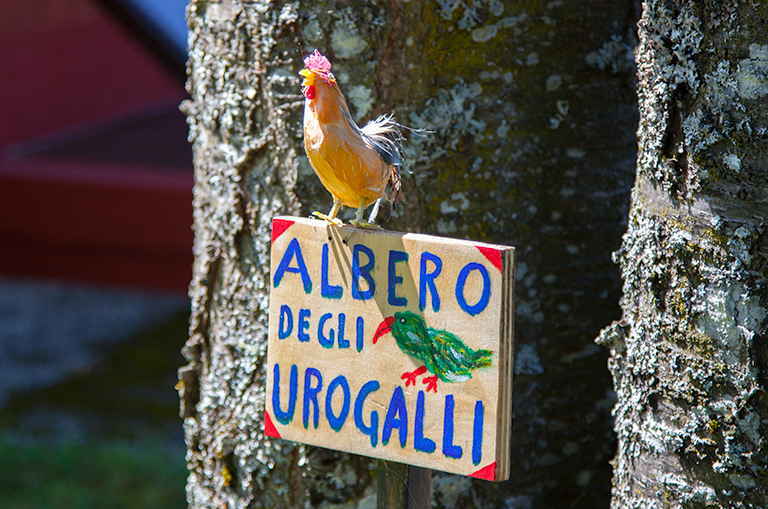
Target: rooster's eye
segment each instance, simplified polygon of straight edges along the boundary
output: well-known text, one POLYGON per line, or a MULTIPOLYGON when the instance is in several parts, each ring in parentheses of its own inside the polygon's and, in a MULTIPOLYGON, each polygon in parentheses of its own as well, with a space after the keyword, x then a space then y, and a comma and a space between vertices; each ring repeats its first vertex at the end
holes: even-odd
POLYGON ((406 319, 404 318, 402 318, 398 321, 402 324, 405 324, 406 323, 406 319))

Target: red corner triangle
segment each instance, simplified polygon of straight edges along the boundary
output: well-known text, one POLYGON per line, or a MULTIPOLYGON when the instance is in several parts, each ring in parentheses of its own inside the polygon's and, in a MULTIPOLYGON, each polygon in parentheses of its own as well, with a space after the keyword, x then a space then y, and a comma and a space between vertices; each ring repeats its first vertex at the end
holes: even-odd
POLYGON ((470 477, 491 481, 495 481, 496 471, 496 461, 490 464, 471 474, 470 473, 470 477))
POLYGON ((281 438, 280 434, 275 427, 267 410, 265 410, 264 433, 268 436, 275 438, 281 438))
POLYGON ((493 248, 480 246, 476 246, 479 251, 502 273, 502 260, 501 251, 497 249, 493 248))
POLYGON ((272 224, 272 243, 288 228, 296 221, 287 220, 283 219, 274 218, 272 224))

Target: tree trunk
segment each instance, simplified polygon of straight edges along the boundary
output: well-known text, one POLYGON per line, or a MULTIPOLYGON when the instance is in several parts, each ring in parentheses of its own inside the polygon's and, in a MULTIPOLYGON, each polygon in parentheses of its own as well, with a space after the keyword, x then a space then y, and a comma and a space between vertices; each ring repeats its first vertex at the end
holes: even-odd
POLYGON ((635 99, 632 89, 635 10, 631 1, 579 0, 536 2, 393 0, 389 2, 192 1, 188 13, 190 40, 188 116, 195 163, 195 251, 190 338, 184 352, 190 364, 181 370, 181 391, 190 473, 187 496, 191 507, 296 507, 345 502, 350 507, 375 491, 374 461, 269 438, 262 433, 269 275, 270 220, 276 215, 330 210, 332 200, 310 168, 302 148, 301 44, 305 54, 317 48, 327 55, 356 120, 392 111, 401 123, 433 132, 410 138, 407 148, 413 173, 404 175, 405 204, 385 227, 514 245, 518 248, 512 480, 498 484, 434 473, 435 507, 608 507, 612 445, 610 376, 605 369, 607 354, 591 342, 601 325, 618 315, 619 274, 609 260, 624 231, 635 156, 635 99))
POLYGON ((619 444, 614 470, 612 508, 675 507, 768 507, 768 393, 768 347, 766 343, 768 240, 765 222, 768 209, 768 151, 765 144, 768 133, 768 32, 764 29, 768 13, 765 2, 720 2, 649 0, 644 5, 637 52, 640 116, 638 166, 627 233, 618 256, 624 280, 623 319, 603 331, 597 341, 611 348, 610 366, 619 400, 614 410, 619 444))

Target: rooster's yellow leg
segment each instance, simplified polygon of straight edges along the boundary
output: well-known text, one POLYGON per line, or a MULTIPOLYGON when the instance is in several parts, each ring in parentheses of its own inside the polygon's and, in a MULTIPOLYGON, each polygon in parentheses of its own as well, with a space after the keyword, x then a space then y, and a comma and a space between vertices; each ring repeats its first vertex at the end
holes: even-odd
POLYGON ((374 204, 368 219, 368 223, 371 224, 377 224, 376 221, 382 198, 379 198, 374 204))
POLYGON ((367 222, 362 219, 365 207, 365 197, 360 198, 360 204, 356 213, 355 219, 349 222, 355 226, 365 228, 381 228, 380 226, 375 224, 371 222, 367 222))
POLYGON ((335 199, 334 204, 330 212, 326 215, 316 211, 311 214, 332 224, 340 226, 344 224, 340 219, 336 218, 336 216, 342 207, 342 203, 340 199, 335 199))

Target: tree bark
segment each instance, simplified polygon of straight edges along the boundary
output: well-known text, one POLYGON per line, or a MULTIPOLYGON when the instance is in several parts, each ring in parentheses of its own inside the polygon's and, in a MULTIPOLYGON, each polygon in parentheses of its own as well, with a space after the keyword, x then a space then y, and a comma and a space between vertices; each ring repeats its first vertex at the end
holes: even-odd
POLYGON ((433 494, 435 507, 608 507, 612 444, 610 376, 605 369, 607 353, 591 342, 601 326, 619 314, 620 277, 609 257, 625 228, 635 157, 636 109, 632 91, 635 9, 632 1, 582 0, 535 2, 394 0, 380 3, 193 0, 189 7, 190 45, 187 111, 195 163, 195 263, 190 292, 193 308, 180 385, 190 473, 187 491, 190 507, 299 507, 341 502, 351 508, 375 491, 374 463, 368 459, 268 438, 262 432, 269 277, 270 220, 277 214, 305 215, 330 209, 331 199, 310 168, 302 147, 301 44, 305 54, 317 48, 327 55, 356 120, 392 111, 401 123, 433 132, 410 138, 407 148, 413 173, 403 178, 407 202, 385 227, 514 245, 518 248, 512 480, 497 484, 434 473, 433 494))
POLYGON ((610 365, 618 398, 614 412, 619 445, 614 467, 612 508, 680 507, 768 507, 768 421, 766 317, 768 301, 766 215, 768 211, 768 153, 766 142, 768 131, 768 32, 764 29, 768 10, 764 2, 722 2, 647 0, 639 26, 639 46, 636 52, 640 119, 638 164, 628 228, 618 257, 623 275, 623 319, 603 331, 597 341, 611 348, 610 365))

